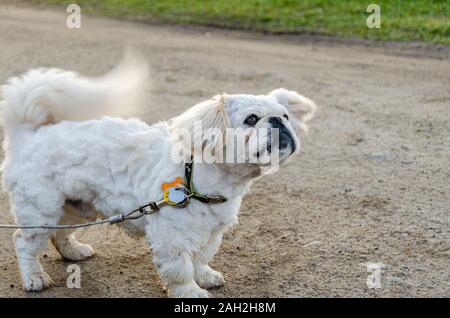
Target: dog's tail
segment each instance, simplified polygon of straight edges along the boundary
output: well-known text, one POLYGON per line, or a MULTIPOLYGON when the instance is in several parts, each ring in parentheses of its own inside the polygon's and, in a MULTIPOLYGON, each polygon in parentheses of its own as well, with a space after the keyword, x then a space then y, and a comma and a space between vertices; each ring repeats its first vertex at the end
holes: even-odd
POLYGON ((142 93, 144 89, 144 85, 148 83, 148 66, 143 60, 128 54, 122 63, 104 76, 97 78, 89 78, 81 77, 76 73, 53 69, 34 69, 19 77, 12 78, 2 87, 3 99, 1 107, 1 118, 7 134, 26 127, 30 128, 53 123, 63 120, 72 120, 77 121, 98 118, 104 115, 125 117, 138 115, 142 93))

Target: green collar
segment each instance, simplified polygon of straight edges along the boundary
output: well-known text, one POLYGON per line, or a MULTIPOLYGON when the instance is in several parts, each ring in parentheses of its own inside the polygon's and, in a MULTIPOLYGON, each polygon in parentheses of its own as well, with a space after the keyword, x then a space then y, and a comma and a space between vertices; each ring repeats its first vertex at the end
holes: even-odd
POLYGON ((208 195, 202 194, 198 192, 197 191, 194 186, 192 178, 193 174, 193 159, 191 156, 191 160, 189 162, 185 163, 185 186, 187 190, 191 193, 191 198, 192 198, 204 203, 222 203, 227 201, 227 198, 221 195, 208 195))

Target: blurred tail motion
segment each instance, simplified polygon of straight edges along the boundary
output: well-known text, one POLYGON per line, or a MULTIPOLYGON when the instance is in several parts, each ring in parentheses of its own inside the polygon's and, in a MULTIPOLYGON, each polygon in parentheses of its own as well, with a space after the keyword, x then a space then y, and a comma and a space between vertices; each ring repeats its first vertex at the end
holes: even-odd
POLYGON ((21 76, 9 79, 8 83, 2 87, 1 117, 7 137, 11 137, 18 129, 35 127, 53 123, 63 120, 72 120, 77 121, 98 118, 104 115, 126 117, 135 116, 139 114, 143 105, 141 102, 144 89, 149 79, 148 65, 141 59, 128 53, 122 62, 114 69, 102 77, 96 78, 89 78, 83 77, 76 73, 55 69, 33 69, 21 76))

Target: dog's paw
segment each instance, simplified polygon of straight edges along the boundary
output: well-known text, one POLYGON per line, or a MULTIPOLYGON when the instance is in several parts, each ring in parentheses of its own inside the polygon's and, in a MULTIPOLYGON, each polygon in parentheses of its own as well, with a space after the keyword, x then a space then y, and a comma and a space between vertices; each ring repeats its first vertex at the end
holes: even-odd
POLYGON ((72 236, 64 239, 52 237, 52 241, 56 248, 63 258, 64 260, 71 261, 81 261, 91 257, 95 255, 95 252, 91 246, 87 244, 80 243, 72 236))
POLYGON ((33 273, 24 277, 23 278, 23 289, 28 292, 38 292, 48 288, 53 281, 52 280, 48 274, 42 271, 42 272, 33 273))
POLYGON ((195 290, 194 290, 187 296, 185 297, 190 298, 209 298, 210 296, 209 292, 208 291, 204 289, 199 288, 195 290))
POLYGON ((201 288, 195 283, 190 283, 188 284, 182 284, 176 285, 171 288, 169 293, 171 298, 209 298, 210 294, 206 290, 201 288))
POLYGON ((224 279, 221 273, 218 272, 212 269, 207 265, 204 265, 199 268, 196 269, 196 274, 195 279, 198 285, 203 288, 208 289, 222 287, 224 284, 224 279))
POLYGON ((84 244, 77 242, 76 243, 66 247, 62 256, 65 260, 74 261, 81 261, 89 258, 94 256, 95 252, 92 247, 88 244, 84 244))

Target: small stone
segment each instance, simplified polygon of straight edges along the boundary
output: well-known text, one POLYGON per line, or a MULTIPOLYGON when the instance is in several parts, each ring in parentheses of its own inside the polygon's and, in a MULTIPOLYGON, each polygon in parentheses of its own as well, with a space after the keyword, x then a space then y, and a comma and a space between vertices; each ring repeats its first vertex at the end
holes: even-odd
POLYGON ((391 152, 378 152, 376 153, 372 153, 370 156, 370 158, 375 160, 382 161, 390 160, 395 158, 396 156, 397 155, 391 152))
POLYGON ((301 247, 314 247, 319 245, 322 243, 319 241, 313 241, 311 242, 306 244, 301 247))
POLYGON ((438 253, 442 255, 449 256, 450 256, 450 248, 447 248, 447 249, 439 251, 438 253))
POLYGON ((397 277, 387 277, 386 280, 389 285, 395 285, 403 287, 411 287, 411 284, 405 280, 397 277))

